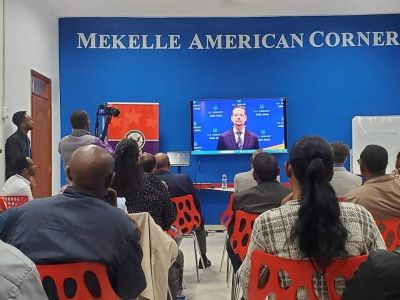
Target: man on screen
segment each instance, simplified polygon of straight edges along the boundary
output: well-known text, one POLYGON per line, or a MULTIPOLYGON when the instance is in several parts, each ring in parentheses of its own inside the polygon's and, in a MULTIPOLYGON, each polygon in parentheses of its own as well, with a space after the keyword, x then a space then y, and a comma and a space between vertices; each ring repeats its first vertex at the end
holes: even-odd
POLYGON ((233 128, 232 129, 221 134, 219 138, 217 146, 217 150, 227 150, 250 149, 259 149, 259 144, 257 135, 246 128, 245 127, 245 123, 247 119, 245 108, 240 106, 236 106, 232 111, 231 120, 233 124, 233 128))

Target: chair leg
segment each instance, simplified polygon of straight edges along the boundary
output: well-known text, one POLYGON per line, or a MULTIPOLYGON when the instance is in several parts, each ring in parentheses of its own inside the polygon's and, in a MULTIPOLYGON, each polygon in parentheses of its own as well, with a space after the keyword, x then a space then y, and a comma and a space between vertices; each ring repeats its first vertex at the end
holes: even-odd
MULTIPOLYGON (((199 277, 198 263, 197 258, 198 260, 197 255, 196 239, 196 238, 194 233, 193 232, 194 237, 193 241, 194 245, 195 263, 196 270, 197 280, 199 282, 200 282, 199 277)), ((200 255, 201 257, 201 254, 200 255)))
POLYGON ((231 300, 236 300, 236 292, 235 277, 235 273, 232 274, 231 290, 231 300))
POLYGON ((226 242, 228 237, 227 233, 225 238, 224 245, 224 246, 222 254, 222 258, 221 259, 219 272, 223 271, 222 270, 223 262, 226 250, 226 242))
POLYGON ((195 245, 196 245, 198 250, 200 254, 200 259, 203 266, 203 271, 205 272, 206 269, 202 254, 201 255, 201 251, 198 241, 196 234, 193 232, 192 231, 195 241, 195 245))
POLYGON ((227 258, 227 264, 226 279, 227 286, 229 289, 229 280, 232 269, 231 264, 228 256, 227 258))

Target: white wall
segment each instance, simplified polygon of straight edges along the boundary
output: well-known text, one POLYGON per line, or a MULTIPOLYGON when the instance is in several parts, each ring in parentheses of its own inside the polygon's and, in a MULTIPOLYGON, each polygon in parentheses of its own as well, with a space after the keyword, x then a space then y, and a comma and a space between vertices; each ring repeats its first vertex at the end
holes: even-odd
MULTIPOLYGON (((15 126, 11 123, 11 117, 14 112, 21 110, 26 110, 30 113, 31 99, 31 83, 30 81, 32 69, 44 75, 52 80, 52 124, 53 146, 52 153, 53 159, 52 182, 53 194, 59 190, 60 182, 60 159, 57 150, 60 137, 60 109, 59 92, 58 45, 58 19, 53 11, 50 10, 43 0, 4 0, 5 2, 5 78, 5 105, 9 111, 9 116, 4 125, 4 136, 7 137, 16 130, 15 126)), ((4 158, 1 163, 1 173, 5 173, 4 158)), ((38 127, 33 130, 40 130, 38 127)), ((5 139, 2 144, 4 146, 5 139)))

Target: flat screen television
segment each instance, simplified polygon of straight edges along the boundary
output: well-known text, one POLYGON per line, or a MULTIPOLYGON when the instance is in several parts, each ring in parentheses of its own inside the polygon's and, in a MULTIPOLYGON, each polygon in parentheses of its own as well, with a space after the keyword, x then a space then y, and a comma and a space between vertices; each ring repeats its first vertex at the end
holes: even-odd
POLYGON ((264 152, 275 153, 287 153, 287 128, 286 109, 287 101, 285 97, 277 98, 252 98, 230 99, 207 99, 191 101, 191 108, 192 140, 191 154, 196 155, 229 154, 246 154, 254 152, 257 149, 263 149, 264 152))

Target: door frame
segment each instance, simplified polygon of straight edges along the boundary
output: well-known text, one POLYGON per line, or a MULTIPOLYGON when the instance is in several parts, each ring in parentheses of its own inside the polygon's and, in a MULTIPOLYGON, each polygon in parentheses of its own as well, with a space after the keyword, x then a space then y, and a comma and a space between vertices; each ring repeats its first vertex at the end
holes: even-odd
POLYGON ((49 102, 49 114, 50 124, 48 133, 50 149, 49 150, 49 170, 48 175, 49 191, 49 196, 53 195, 52 194, 52 171, 53 167, 52 162, 53 157, 52 150, 52 81, 51 79, 36 71, 31 69, 31 84, 30 88, 31 94, 31 117, 34 105, 33 96, 39 97, 49 102), (46 96, 48 97, 43 97, 43 95, 38 94, 33 91, 34 87, 33 79, 34 77, 42 80, 46 82, 46 96))

